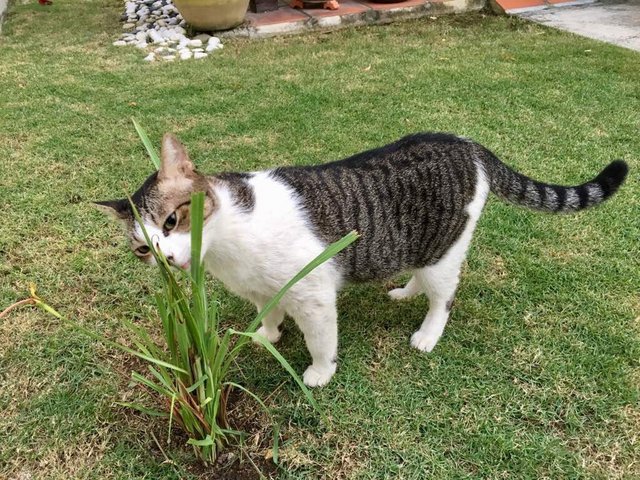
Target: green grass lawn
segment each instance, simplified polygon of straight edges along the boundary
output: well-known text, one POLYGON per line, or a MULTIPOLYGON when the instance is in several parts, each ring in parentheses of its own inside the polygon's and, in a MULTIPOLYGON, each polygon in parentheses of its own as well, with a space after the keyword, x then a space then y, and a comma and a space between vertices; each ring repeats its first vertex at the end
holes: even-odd
MULTIPOLYGON (((409 348, 408 340, 427 310, 426 298, 394 304, 384 296, 389 284, 350 286, 340 296, 340 360, 338 374, 315 396, 330 420, 323 426, 291 379, 265 351, 255 348, 244 358, 242 382, 265 398, 282 424, 281 466, 273 476, 285 479, 640 478, 640 195, 638 171, 640 152, 640 57, 638 53, 511 19, 475 15, 430 19, 388 26, 263 41, 227 40, 224 50, 203 61, 145 65, 138 49, 111 47, 120 30, 120 1, 55 0, 52 8, 40 8, 35 1, 12 6, 0 44, 0 309, 28 295, 28 282, 36 281, 40 294, 65 315, 116 340, 125 336, 122 318, 159 330, 152 297, 158 286, 157 271, 145 267, 129 252, 118 227, 91 206, 91 201, 119 197, 134 190, 153 170, 128 118, 135 116, 157 143, 165 130, 178 133, 202 171, 251 170, 281 165, 326 162, 423 130, 447 130, 478 140, 516 168, 538 179, 573 184, 591 177, 612 159, 625 158, 632 171, 620 194, 602 207, 572 216, 554 217, 522 210, 491 199, 477 229, 450 322, 439 345, 428 356, 409 348)), ((130 383, 130 370, 141 365, 32 309, 21 309, 0 320, 0 478, 117 479, 206 478, 177 436, 165 450, 177 459, 177 467, 166 463, 151 434, 165 442, 167 425, 114 405, 139 393, 130 383)), ((254 315, 252 307, 213 282, 227 326, 245 327, 254 315)), ((288 319, 280 350, 301 373, 309 360, 301 335, 288 319)), ((245 449, 257 457, 269 446, 268 429, 258 430, 245 449)))

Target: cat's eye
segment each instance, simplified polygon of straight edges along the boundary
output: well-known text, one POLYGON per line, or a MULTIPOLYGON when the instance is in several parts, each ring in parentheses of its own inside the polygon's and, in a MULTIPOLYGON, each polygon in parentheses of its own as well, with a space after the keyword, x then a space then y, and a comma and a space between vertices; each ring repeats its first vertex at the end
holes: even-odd
POLYGON ((166 231, 170 231, 175 228, 175 227, 177 223, 177 219, 176 212, 173 212, 166 220, 162 228, 166 231))
POLYGON ((147 254, 150 252, 150 248, 146 245, 142 245, 136 249, 136 252, 137 254, 142 256, 147 254))

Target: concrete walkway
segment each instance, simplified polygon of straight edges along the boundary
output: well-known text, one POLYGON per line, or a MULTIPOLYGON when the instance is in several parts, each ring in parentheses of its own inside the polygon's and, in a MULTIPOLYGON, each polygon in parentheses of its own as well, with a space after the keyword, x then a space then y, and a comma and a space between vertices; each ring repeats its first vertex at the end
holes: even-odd
POLYGON ((510 12, 523 18, 549 26, 638 51, 640 51, 640 0, 601 0, 592 3, 573 5, 537 7, 530 9, 520 9, 510 12))

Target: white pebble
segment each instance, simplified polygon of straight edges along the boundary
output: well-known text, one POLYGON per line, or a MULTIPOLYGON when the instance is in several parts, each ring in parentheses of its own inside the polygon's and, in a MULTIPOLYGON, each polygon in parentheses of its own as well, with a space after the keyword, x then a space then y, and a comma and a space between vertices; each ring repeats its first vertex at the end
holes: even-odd
POLYGON ((166 61, 174 61, 176 57, 174 56, 176 55, 169 55, 161 57, 166 61))
POLYGON ((219 38, 217 37, 210 37, 208 41, 208 45, 216 44, 216 45, 221 43, 219 38))
POLYGON ((201 47, 202 45, 202 41, 198 39, 194 39, 189 41, 189 46, 194 47, 201 47))
POLYGON ((206 51, 209 52, 222 48, 222 44, 210 44, 206 46, 206 51))
POLYGON ((211 37, 210 35, 205 33, 202 33, 197 35, 194 37, 194 41, 196 39, 200 40, 203 44, 208 43, 208 41, 211 37))
POLYGON ((135 44, 135 46, 136 48, 143 49, 147 47, 147 43, 145 42, 139 42, 135 44))
POLYGON ((148 32, 149 39, 150 38, 151 39, 153 43, 160 43, 164 42, 162 37, 159 33, 152 29, 151 28, 148 32))
POLYGON ((186 60, 191 58, 193 55, 191 51, 187 50, 181 50, 179 53, 179 55, 182 60, 186 60))
POLYGON ((151 62, 155 60, 155 56, 154 53, 150 53, 150 54, 146 56, 143 60, 149 62, 151 62))
POLYGON ((126 42, 122 40, 117 40, 119 41, 114 41, 113 44, 115 46, 126 46, 127 44, 126 42))
POLYGON ((195 52, 194 55, 194 59, 200 59, 204 58, 208 56, 207 53, 199 52, 195 52))

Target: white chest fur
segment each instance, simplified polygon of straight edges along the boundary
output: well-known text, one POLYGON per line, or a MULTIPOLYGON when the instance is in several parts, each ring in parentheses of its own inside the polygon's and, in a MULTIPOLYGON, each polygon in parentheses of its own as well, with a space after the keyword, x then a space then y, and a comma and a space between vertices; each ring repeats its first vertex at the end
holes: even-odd
MULTIPOLYGON (((324 246, 310 228, 294 192, 286 185, 272 178, 267 171, 255 174, 249 181, 254 191, 255 205, 249 213, 235 205, 229 191, 223 188, 216 190, 220 204, 219 208, 205 227, 203 242, 207 247, 204 261, 207 269, 213 276, 219 279, 234 293, 254 301, 259 298, 270 298, 307 263, 323 251, 324 246)), ((305 287, 314 289, 314 284, 327 282, 335 286, 338 281, 338 272, 331 262, 321 267, 299 284, 296 290, 300 295, 305 287)))

